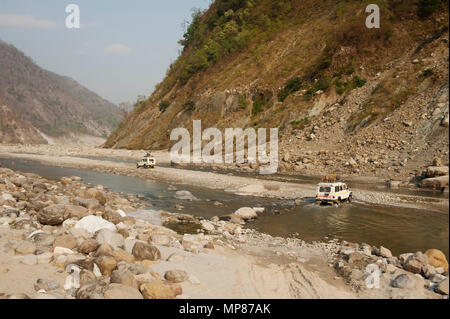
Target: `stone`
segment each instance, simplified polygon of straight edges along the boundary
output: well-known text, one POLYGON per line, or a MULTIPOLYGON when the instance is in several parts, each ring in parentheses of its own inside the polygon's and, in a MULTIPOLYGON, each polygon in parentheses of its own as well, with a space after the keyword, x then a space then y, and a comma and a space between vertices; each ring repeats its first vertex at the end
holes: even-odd
POLYGON ((70 235, 57 236, 53 244, 53 247, 62 247, 67 248, 72 250, 76 248, 78 245, 77 239, 74 236, 70 235))
POLYGON ((140 290, 142 294, 145 299, 171 299, 175 298, 175 295, 173 291, 169 286, 165 285, 162 281, 158 280, 153 280, 153 281, 145 283, 141 285, 140 290))
POLYGON ((143 299, 143 297, 141 293, 140 293, 138 289, 128 286, 116 283, 112 283, 106 287, 103 291, 103 294, 106 299, 143 299))
POLYGON ((108 244, 104 243, 97 248, 97 249, 94 255, 97 257, 104 256, 111 256, 113 251, 111 247, 108 244))
POLYGON ((439 283, 446 279, 446 277, 440 274, 435 274, 431 276, 429 277, 431 278, 429 278, 431 282, 435 283, 439 283))
POLYGON ((100 244, 94 239, 85 239, 80 245, 78 249, 79 252, 86 254, 96 251, 100 244))
POLYGON ((257 214, 255 210, 253 208, 247 207, 243 207, 234 212, 234 216, 235 215, 242 217, 244 220, 248 220, 252 219, 257 218, 257 214))
POLYGON ((103 219, 104 219, 116 225, 122 222, 123 221, 123 217, 118 213, 113 211, 107 211, 102 215, 103 219))
POLYGON ((123 250, 119 249, 117 250, 115 250, 110 254, 118 263, 124 261, 122 262, 132 263, 135 261, 135 257, 131 254, 123 250))
POLYGON ((98 266, 103 276, 104 275, 109 276, 113 271, 116 268, 117 264, 116 260, 113 257, 109 256, 102 256, 97 258, 96 258, 95 262, 98 266))
POLYGON ((446 279, 439 283, 435 289, 436 292, 443 295, 449 295, 449 278, 446 278, 446 279))
POLYGON ((437 273, 435 268, 431 265, 430 266, 429 264, 422 267, 422 273, 425 278, 429 278, 433 275, 437 273))
POLYGON ((165 234, 153 234, 149 236, 148 242, 151 244, 164 246, 168 246, 171 244, 172 240, 172 238, 165 234))
POLYGON ((215 247, 213 243, 211 242, 209 242, 207 243, 203 246, 205 249, 215 249, 215 247))
POLYGON ((417 274, 419 274, 422 272, 422 268, 424 265, 423 263, 418 260, 414 258, 410 258, 406 263, 404 267, 404 270, 417 274))
POLYGON ((183 291, 182 286, 179 284, 174 283, 169 285, 170 288, 173 292, 175 296, 175 297, 181 295, 182 295, 183 291))
POLYGON ((214 225, 212 223, 205 220, 201 220, 200 223, 203 229, 207 231, 214 231, 215 229, 214 225))
POLYGON ((448 269, 448 262, 445 255, 442 251, 435 249, 430 249, 425 252, 425 254, 428 258, 428 263, 432 266, 436 268, 440 268, 442 267, 447 273, 448 269))
POLYGON ((361 253, 357 252, 353 252, 348 255, 348 262, 351 264, 361 260, 363 260, 364 256, 361 253))
POLYGON ((23 241, 16 247, 15 252, 22 255, 35 254, 36 250, 36 246, 34 243, 27 241, 23 241))
POLYGON ((175 193, 175 197, 176 199, 192 201, 197 201, 198 199, 188 191, 184 190, 180 190, 182 191, 178 191, 175 193))
POLYGON ((91 215, 83 218, 75 225, 75 228, 79 228, 84 229, 90 233, 93 234, 102 229, 107 229, 114 232, 117 230, 116 227, 113 223, 107 221, 100 217, 91 215))
POLYGON ((380 252, 380 256, 386 258, 391 258, 392 256, 392 254, 390 250, 382 246, 381 245, 379 252, 380 252))
POLYGON ((120 248, 124 246, 124 239, 122 235, 114 231, 109 230, 104 228, 104 229, 99 230, 96 239, 99 244, 107 243, 113 250, 120 248))
POLYGON ((399 256, 399 259, 402 265, 405 265, 406 263, 414 254, 410 253, 404 253, 399 256))
POLYGON ((134 255, 137 260, 149 260, 153 261, 158 260, 161 258, 161 254, 159 250, 159 249, 154 246, 153 245, 140 242, 136 242, 132 250, 132 254, 134 255))
POLYGON ((411 289, 415 288, 416 284, 415 278, 412 276, 408 274, 402 274, 398 276, 391 282, 392 287, 396 288, 407 289, 411 289))
POLYGON ((104 299, 103 290, 103 288, 107 285, 105 282, 101 281, 92 281, 83 286, 77 290, 76 295, 75 295, 77 299, 104 299))
POLYGON ((49 225, 54 226, 61 225, 68 216, 66 215, 66 211, 63 204, 58 204, 58 205, 54 205, 46 207, 39 211, 37 215, 37 218, 40 223, 44 225, 49 225))
POLYGON ((50 291, 59 289, 60 285, 56 282, 51 280, 43 279, 38 279, 34 285, 34 289, 37 291, 41 290, 42 289, 46 291, 50 291))
POLYGON ((185 271, 181 270, 168 270, 170 271, 166 271, 164 277, 165 279, 174 283, 180 283, 188 280, 188 275, 185 271))
POLYGON ((104 192, 96 188, 90 188, 92 189, 88 189, 85 194, 87 198, 96 199, 99 203, 99 204, 103 205, 106 203, 106 199, 105 194, 104 192))
POLYGON ((70 218, 74 218, 81 219, 89 215, 89 211, 84 207, 76 205, 71 205, 68 204, 64 205, 64 208, 69 219, 70 218))
POLYGON ((10 295, 8 297, 8 299, 29 299, 31 298, 27 295, 22 293, 18 294, 16 294, 10 295))
POLYGON ((116 283, 124 285, 138 289, 139 288, 139 284, 135 276, 130 270, 126 269, 118 269, 113 271, 110 277, 110 282, 112 283, 116 283))

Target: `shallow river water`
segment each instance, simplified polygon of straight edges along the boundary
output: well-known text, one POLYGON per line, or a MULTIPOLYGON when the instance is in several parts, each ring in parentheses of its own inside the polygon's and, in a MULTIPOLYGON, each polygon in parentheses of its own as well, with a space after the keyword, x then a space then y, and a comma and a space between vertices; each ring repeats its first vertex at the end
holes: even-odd
POLYGON ((222 191, 183 185, 172 185, 179 190, 189 190, 199 201, 182 201, 174 198, 175 190, 169 190, 169 184, 145 179, 96 172, 87 170, 49 166, 30 161, 0 158, 2 166, 21 171, 34 173, 50 179, 58 179, 64 176, 79 176, 87 183, 95 185, 100 184, 116 192, 141 195, 152 205, 152 209, 161 209, 169 211, 186 213, 209 218, 231 213, 243 206, 261 206, 266 208, 266 213, 247 226, 275 236, 287 236, 297 233, 299 237, 307 241, 321 240, 325 237, 343 239, 348 241, 388 247, 396 255, 407 252, 424 251, 430 248, 436 248, 441 250, 449 257, 449 215, 444 213, 429 212, 421 210, 362 205, 357 203, 345 204, 338 208, 318 206, 306 198, 300 206, 295 206, 293 201, 240 196, 222 191), (184 209, 176 210, 175 205, 182 205, 184 209), (214 205, 217 200, 222 206, 214 205))

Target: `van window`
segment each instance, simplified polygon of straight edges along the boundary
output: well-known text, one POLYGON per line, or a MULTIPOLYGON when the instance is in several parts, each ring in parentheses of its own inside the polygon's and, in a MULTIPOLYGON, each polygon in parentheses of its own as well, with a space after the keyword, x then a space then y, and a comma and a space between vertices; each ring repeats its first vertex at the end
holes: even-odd
POLYGON ((340 191, 340 187, 338 186, 335 187, 335 192, 339 192, 340 191))
POLYGON ((331 187, 320 187, 319 192, 324 193, 330 193, 331 191, 331 187))

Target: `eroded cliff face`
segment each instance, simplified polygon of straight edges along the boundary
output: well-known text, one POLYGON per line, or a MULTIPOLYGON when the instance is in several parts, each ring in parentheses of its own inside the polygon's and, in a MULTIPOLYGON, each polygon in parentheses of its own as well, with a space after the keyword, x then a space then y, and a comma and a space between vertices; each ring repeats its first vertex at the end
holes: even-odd
MULTIPOLYGON (((203 70, 193 73, 186 82, 184 71, 191 57, 202 53, 202 47, 194 42, 186 46, 178 61, 171 66, 166 77, 148 100, 140 104, 108 139, 106 147, 138 149, 163 149, 171 146, 170 131, 178 126, 192 131, 192 120, 202 120, 203 128, 251 127, 280 128, 280 155, 284 159, 281 170, 314 170, 321 171, 329 166, 337 166, 350 172, 356 168, 349 163, 358 162, 359 170, 369 171, 395 164, 396 169, 401 170, 420 158, 420 165, 432 155, 444 158, 448 155, 448 56, 448 11, 445 5, 426 16, 419 14, 422 1, 410 1, 407 6, 398 1, 389 1, 381 5, 381 29, 366 29, 365 24, 365 6, 360 3, 338 3, 329 0, 316 5, 311 1, 286 1, 297 14, 297 19, 283 20, 288 13, 268 14, 267 3, 263 1, 251 7, 251 16, 263 11, 278 28, 261 29, 242 49, 226 54, 203 70)), ((228 12, 226 25, 233 21, 244 29, 248 25, 241 21, 243 13, 249 7, 245 6, 228 12)), ((216 14, 221 1, 216 1, 200 20, 200 25, 205 24, 216 14)), ((202 35, 210 40, 214 38, 218 27, 217 23, 211 31, 206 27, 202 35)))

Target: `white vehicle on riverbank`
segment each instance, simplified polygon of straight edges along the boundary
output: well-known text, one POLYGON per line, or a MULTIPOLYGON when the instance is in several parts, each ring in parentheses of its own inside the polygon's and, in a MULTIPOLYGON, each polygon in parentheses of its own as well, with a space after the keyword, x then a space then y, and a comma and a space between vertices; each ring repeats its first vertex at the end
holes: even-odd
POLYGON ((143 168, 154 168, 156 165, 156 159, 153 157, 144 157, 141 161, 137 162, 137 164, 136 165, 138 169, 142 167, 143 168))
POLYGON ((338 205, 346 201, 351 202, 352 198, 352 193, 346 184, 341 182, 323 182, 318 184, 316 196, 316 202, 319 204, 325 204, 338 205))

